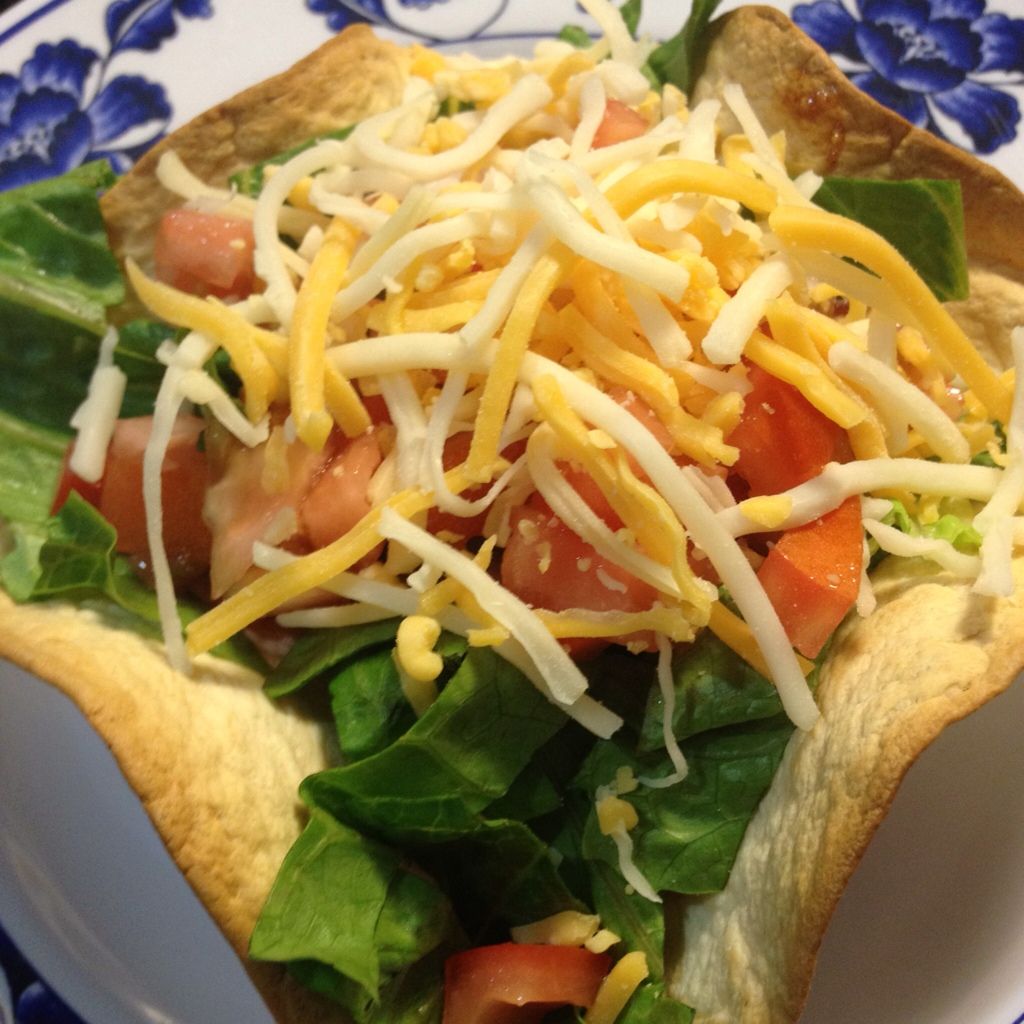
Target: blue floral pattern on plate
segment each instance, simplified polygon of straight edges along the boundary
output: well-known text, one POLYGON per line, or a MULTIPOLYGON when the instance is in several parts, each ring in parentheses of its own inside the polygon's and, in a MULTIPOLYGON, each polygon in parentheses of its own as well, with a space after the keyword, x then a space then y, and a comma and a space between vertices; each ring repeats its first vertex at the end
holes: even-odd
POLYGON ((915 124, 948 139, 942 120, 957 124, 978 154, 990 154, 1015 138, 1021 116, 1018 100, 1004 87, 1024 84, 1024 19, 1014 19, 1000 13, 986 13, 986 0, 856 0, 857 16, 851 13, 843 0, 815 0, 795 7, 792 15, 795 22, 831 53, 852 63, 849 77, 862 89, 915 124), (1004 76, 992 82, 994 73, 1004 76))
POLYGON ((80 1017, 71 1010, 55 993, 36 977, 32 969, 0 926, 0 1024, 84 1024, 80 1017))
POLYGON ((71 39, 39 44, 17 74, 0 73, 0 190, 59 174, 92 159, 107 158, 118 172, 126 169, 164 134, 172 113, 163 87, 139 75, 121 74, 108 77, 114 57, 131 50, 154 51, 177 31, 176 17, 211 17, 211 0, 116 0, 106 8, 105 25, 108 48, 104 55, 71 39))
POLYGON ((326 15, 329 27, 335 32, 352 23, 368 22, 398 30, 427 41, 463 41, 480 37, 507 9, 509 0, 476 0, 470 10, 465 4, 457 11, 449 10, 443 13, 440 19, 422 16, 435 8, 449 4, 449 0, 306 0, 307 7, 315 13, 326 15))

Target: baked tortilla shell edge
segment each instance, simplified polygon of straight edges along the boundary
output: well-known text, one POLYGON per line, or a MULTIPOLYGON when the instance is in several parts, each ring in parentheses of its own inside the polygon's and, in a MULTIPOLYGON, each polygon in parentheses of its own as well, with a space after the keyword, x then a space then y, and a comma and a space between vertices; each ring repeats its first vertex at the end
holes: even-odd
MULTIPOLYGON (((811 983, 816 955, 836 904, 911 765, 942 731, 1005 690, 1024 666, 1024 558, 1016 558, 1014 597, 995 600, 970 593, 970 585, 916 562, 887 561, 874 579, 880 606, 867 619, 850 615, 835 639, 822 670, 819 697, 823 717, 811 732, 795 734, 771 787, 748 827, 728 884, 720 894, 684 901, 680 960, 674 979, 674 993, 697 1010, 697 1024, 792 1024, 801 1014, 811 983)), ((956 318, 994 366, 1010 365, 1009 330, 1024 322, 1024 268, 1019 241, 1024 235, 1024 195, 997 170, 910 124, 854 87, 821 49, 778 10, 749 6, 719 19, 703 73, 695 91, 695 100, 712 96, 725 82, 739 82, 768 132, 785 129, 787 159, 793 170, 883 178, 950 177, 962 182, 972 298, 949 305, 956 318)))
POLYGON ((157 226, 162 214, 183 201, 160 184, 155 173, 162 155, 174 151, 194 175, 208 185, 225 188, 231 175, 318 136, 346 127, 399 103, 407 76, 410 51, 376 37, 368 25, 354 25, 344 30, 284 72, 259 83, 205 111, 154 146, 102 197, 101 206, 112 248, 121 260, 129 256, 145 267, 149 264, 157 226))
POLYGON ((348 1019, 339 1009, 301 987, 280 965, 255 962, 246 956, 249 937, 285 855, 304 826, 304 814, 297 795, 300 780, 330 763, 331 738, 327 727, 290 705, 273 703, 262 691, 262 676, 240 666, 207 656, 198 659, 191 678, 171 669, 160 645, 135 633, 106 624, 96 612, 61 603, 15 604, 0 590, 0 654, 49 683, 69 697, 108 746, 131 788, 135 791, 170 854, 240 959, 270 1011, 281 1024, 340 1024, 348 1019))

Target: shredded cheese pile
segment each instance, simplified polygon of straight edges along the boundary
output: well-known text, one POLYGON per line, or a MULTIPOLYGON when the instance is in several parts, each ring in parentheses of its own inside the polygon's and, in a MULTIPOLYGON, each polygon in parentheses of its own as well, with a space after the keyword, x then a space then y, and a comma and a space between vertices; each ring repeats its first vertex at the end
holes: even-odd
MULTIPOLYGON (((589 0, 608 38, 583 51, 551 40, 525 60, 444 59, 418 50, 402 104, 357 126, 346 140, 320 142, 274 169, 255 202, 200 183, 170 154, 159 165, 160 182, 190 204, 252 219, 262 292, 236 304, 185 296, 130 265, 131 283, 152 313, 191 333, 168 360, 146 475, 153 552, 159 552, 159 440, 185 400, 204 406, 243 447, 270 447, 286 407, 284 442, 319 452, 333 430, 355 439, 371 429, 370 396, 388 407, 385 456, 371 483, 372 510, 341 538, 300 558, 262 544, 253 558, 264 571, 187 627, 187 652, 194 657, 289 602, 332 591, 359 605, 324 601, 280 616, 292 628, 401 616, 397 659, 415 707, 427 706, 440 661, 432 651, 441 626, 509 658, 553 701, 600 736, 613 734, 620 720, 586 693, 586 680, 558 641, 565 636, 623 636, 651 630, 663 640, 686 641, 706 626, 771 677, 793 722, 810 729, 819 715, 797 658, 757 577, 747 535, 809 522, 853 495, 864 496, 865 526, 883 549, 937 560, 988 593, 1008 592, 1008 557, 1022 490, 1020 404, 1009 377, 997 375, 895 249, 868 229, 814 207, 815 175, 789 180, 782 139, 769 137, 738 87, 690 109, 677 89, 654 93, 640 69, 646 50, 629 39, 612 4, 589 0), (502 587, 488 570, 490 551, 508 542, 511 511, 533 490, 600 555, 655 588, 658 601, 643 613, 539 612, 502 587), (848 434, 857 459, 787 492, 736 503, 721 479, 739 455, 727 440, 743 411, 750 363, 789 383, 848 434), (915 504, 953 495, 981 503, 982 555, 960 556, 947 544, 893 535, 880 521, 894 493, 915 504), (487 545, 475 555, 422 526, 432 507, 459 517, 486 513, 487 545), (216 347, 226 350, 244 388, 244 417, 203 373, 202 362, 216 347), (599 126, 616 103, 640 112, 647 130, 601 148, 592 148, 599 126), (590 476, 626 526, 614 532, 592 512, 565 475, 569 466, 590 476), (1010 424, 1007 470, 968 464, 992 439, 991 420, 1010 424), (694 574, 688 552, 708 561, 740 611, 739 618, 718 603, 716 587, 694 574), (442 462, 446 441, 466 429, 473 435, 465 461, 451 470, 442 462), (824 300, 839 294, 850 300, 847 316, 825 315, 824 300), (727 107, 743 134, 721 138, 716 124, 727 107), (951 416, 945 400, 951 383, 963 392, 963 415, 951 416), (385 540, 388 558, 368 571, 358 565, 385 540), (469 99, 474 108, 444 115, 451 102, 469 99), (652 416, 633 415, 631 400, 640 401, 652 416)), ((179 633, 165 561, 153 557, 169 640, 179 633)), ((872 606, 866 574, 860 609, 872 606)), ((680 778, 686 765, 671 744, 680 778)))

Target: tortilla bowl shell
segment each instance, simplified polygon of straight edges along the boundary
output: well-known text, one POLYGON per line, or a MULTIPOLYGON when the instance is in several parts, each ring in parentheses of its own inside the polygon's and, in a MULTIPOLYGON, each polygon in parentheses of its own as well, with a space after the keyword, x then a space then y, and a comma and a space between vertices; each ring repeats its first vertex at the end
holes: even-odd
MULTIPOLYGON (((817 951, 838 900, 912 763, 943 730, 1006 689, 1024 665, 1024 557, 1014 560, 1015 595, 999 600, 971 594, 970 586, 917 561, 888 560, 874 578, 879 607, 865 620, 851 614, 831 646, 820 677, 821 720, 810 732, 795 734, 770 789, 749 826, 724 892, 684 902, 682 952, 674 980, 674 993, 698 1010, 697 1024, 789 1024, 800 1016, 810 985, 817 951)), ((993 366, 1010 365, 1010 329, 1024 322, 1024 196, 998 171, 900 118, 854 87, 818 46, 775 9, 750 6, 719 19, 695 99, 713 97, 727 81, 739 83, 768 131, 785 130, 787 159, 792 171, 884 178, 947 177, 960 180, 964 198, 971 298, 948 307, 993 366)))
POLYGON ((155 174, 160 158, 167 152, 175 152, 191 172, 208 185, 225 187, 231 175, 310 139, 350 125, 395 105, 401 98, 409 61, 408 51, 378 38, 367 25, 351 26, 281 74, 261 82, 202 113, 153 147, 102 198, 101 207, 112 247, 121 260, 129 256, 144 265, 148 264, 161 214, 181 203, 181 199, 161 186, 155 174))
POLYGON ((822 718, 811 731, 794 734, 773 783, 748 827, 727 886, 720 894, 685 901, 682 957, 673 986, 678 997, 697 1008, 699 1024, 787 1024, 798 1019, 807 996, 820 943, 837 902, 910 766, 946 726, 963 718, 1006 689, 1024 665, 1024 557, 1014 563, 1016 590, 1013 599, 995 599, 972 594, 969 585, 917 563, 886 562, 874 579, 880 607, 866 620, 851 616, 836 636, 822 671, 819 695, 822 718))
POLYGON ((72 700, 110 748, 129 785, 136 792, 171 855, 244 964, 254 984, 277 1020, 288 1024, 342 1022, 346 1016, 290 979, 281 966, 250 961, 246 954, 249 937, 284 856, 301 831, 303 820, 297 793, 302 778, 327 766, 332 757, 330 729, 290 705, 271 702, 262 692, 262 678, 248 669, 210 657, 199 658, 192 678, 171 670, 161 647, 135 633, 108 625, 94 612, 64 604, 15 604, 0 590, 0 654, 52 684, 72 700))

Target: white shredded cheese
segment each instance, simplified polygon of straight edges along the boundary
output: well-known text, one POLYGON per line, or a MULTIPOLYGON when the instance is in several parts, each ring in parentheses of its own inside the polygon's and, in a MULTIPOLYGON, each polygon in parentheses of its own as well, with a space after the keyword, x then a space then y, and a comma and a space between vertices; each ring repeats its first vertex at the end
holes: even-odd
POLYGON ((729 365, 739 362, 747 342, 764 315, 768 302, 779 297, 793 282, 792 272, 785 258, 777 255, 756 268, 735 293, 723 306, 700 346, 705 356, 714 363, 729 365))
POLYGON ((108 450, 120 411, 127 382, 127 378, 123 371, 113 363, 113 354, 118 342, 118 332, 111 326, 101 340, 96 367, 90 379, 86 398, 71 418, 70 425, 78 432, 69 462, 69 469, 85 482, 98 483, 103 476, 108 450))
POLYGON ((965 463, 970 459, 970 446, 951 418, 927 396, 897 371, 869 354, 861 351, 848 342, 840 341, 831 346, 828 353, 828 362, 836 372, 871 396, 877 409, 894 418, 898 417, 911 424, 917 429, 936 455, 948 462, 965 463))

